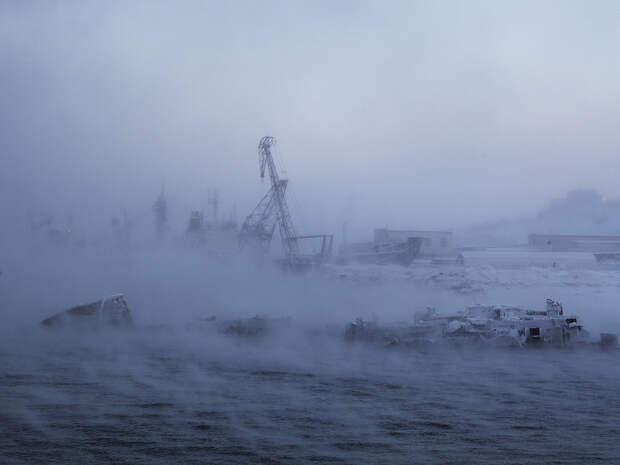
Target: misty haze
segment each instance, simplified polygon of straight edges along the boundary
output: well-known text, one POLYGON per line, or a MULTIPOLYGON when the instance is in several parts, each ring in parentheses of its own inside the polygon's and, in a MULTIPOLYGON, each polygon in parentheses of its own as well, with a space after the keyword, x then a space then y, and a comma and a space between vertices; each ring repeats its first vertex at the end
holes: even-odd
POLYGON ((541 464, 620 463, 620 58, 620 3, 615 1, 427 1, 255 2, 71 1, 27 2, 4 0, 0 12, 0 464, 541 464))

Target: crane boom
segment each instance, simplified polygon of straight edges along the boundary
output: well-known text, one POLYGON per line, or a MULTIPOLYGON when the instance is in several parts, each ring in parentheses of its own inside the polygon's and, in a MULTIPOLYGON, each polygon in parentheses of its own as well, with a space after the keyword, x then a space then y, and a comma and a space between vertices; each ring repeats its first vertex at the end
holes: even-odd
POLYGON ((280 180, 271 151, 271 147, 275 144, 275 138, 270 136, 266 136, 261 139, 258 147, 260 171, 261 177, 265 177, 265 169, 268 169, 271 185, 271 191, 273 191, 274 203, 281 240, 285 255, 286 261, 293 262, 299 257, 299 246, 297 240, 295 231, 290 213, 285 197, 285 192, 287 184, 287 180, 280 180))
POLYGON ((274 233, 276 217, 273 213, 274 209, 274 193, 271 188, 261 200, 251 213, 245 219, 239 234, 239 244, 242 249, 248 242, 252 241, 259 246, 261 253, 267 253, 274 233))
POLYGON ((294 262, 299 255, 299 247, 291 217, 285 197, 288 181, 279 177, 271 151, 271 147, 275 144, 275 139, 267 135, 260 140, 258 148, 260 177, 264 179, 267 170, 271 186, 269 190, 250 214, 246 218, 242 226, 239 236, 240 247, 242 247, 250 240, 257 242, 260 246, 263 252, 267 252, 272 238, 277 221, 286 261, 290 263, 294 262))
POLYGON ((258 147, 260 177, 264 178, 267 171, 271 185, 269 190, 250 214, 246 218, 242 226, 239 236, 239 243, 241 247, 250 240, 259 245, 261 252, 267 253, 277 222, 285 256, 283 264, 293 270, 303 270, 311 266, 319 265, 329 259, 332 253, 333 235, 325 234, 320 234, 297 236, 295 230, 285 196, 288 183, 287 179, 280 179, 271 150, 276 141, 272 136, 265 136, 260 141, 258 147), (300 240, 321 240, 320 252, 302 255, 300 251, 300 240))

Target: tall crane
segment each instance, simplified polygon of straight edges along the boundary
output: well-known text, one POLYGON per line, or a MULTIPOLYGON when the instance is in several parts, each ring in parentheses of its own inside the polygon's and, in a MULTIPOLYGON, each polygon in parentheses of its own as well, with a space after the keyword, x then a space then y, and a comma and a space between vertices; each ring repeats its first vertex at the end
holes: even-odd
POLYGON ((268 249, 275 229, 275 223, 277 222, 284 252, 286 262, 293 265, 299 258, 299 245, 285 196, 288 181, 279 177, 271 151, 271 147, 277 142, 270 136, 265 136, 260 141, 258 148, 260 177, 264 178, 267 169, 271 185, 270 189, 255 208, 245 220, 242 226, 239 238, 241 247, 250 240, 256 241, 266 253, 268 249))

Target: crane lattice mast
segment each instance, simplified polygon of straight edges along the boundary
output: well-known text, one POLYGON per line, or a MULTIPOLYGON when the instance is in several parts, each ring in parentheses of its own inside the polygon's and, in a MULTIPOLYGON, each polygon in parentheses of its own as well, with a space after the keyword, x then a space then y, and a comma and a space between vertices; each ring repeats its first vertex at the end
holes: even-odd
POLYGON ((292 263, 299 257, 299 247, 290 213, 285 197, 288 181, 279 177, 271 151, 271 147, 275 144, 275 138, 266 136, 261 139, 258 147, 260 175, 264 179, 266 168, 269 173, 271 188, 243 223, 240 235, 240 244, 242 245, 251 238, 259 242, 264 250, 268 249, 277 221, 284 251, 287 262, 292 263))
POLYGON ((271 188, 274 193, 274 200, 280 235, 286 258, 289 262, 295 259, 299 256, 299 247, 296 236, 290 213, 285 197, 285 192, 287 184, 287 180, 280 180, 275 165, 271 151, 271 147, 275 144, 275 138, 268 136, 264 136, 259 143, 259 161, 261 178, 264 178, 265 168, 268 168, 271 184, 271 188))

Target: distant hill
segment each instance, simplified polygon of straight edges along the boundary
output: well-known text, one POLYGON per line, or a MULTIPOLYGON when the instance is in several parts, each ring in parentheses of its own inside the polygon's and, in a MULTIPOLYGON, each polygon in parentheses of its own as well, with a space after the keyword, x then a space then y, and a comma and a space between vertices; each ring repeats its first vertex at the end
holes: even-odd
POLYGON ((598 191, 589 189, 569 191, 564 198, 553 200, 534 217, 510 221, 501 221, 483 224, 458 232, 457 237, 458 242, 466 246, 482 246, 486 245, 503 246, 510 246, 527 243, 527 236, 532 233, 567 234, 620 235, 620 200, 603 198, 598 191))

